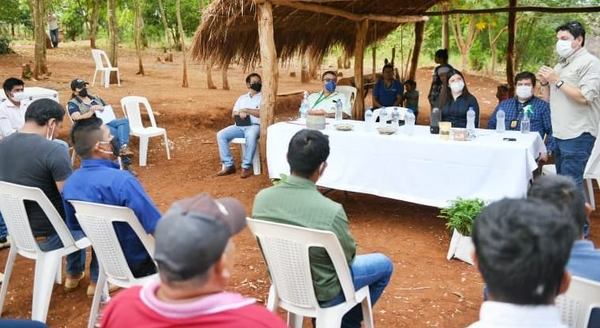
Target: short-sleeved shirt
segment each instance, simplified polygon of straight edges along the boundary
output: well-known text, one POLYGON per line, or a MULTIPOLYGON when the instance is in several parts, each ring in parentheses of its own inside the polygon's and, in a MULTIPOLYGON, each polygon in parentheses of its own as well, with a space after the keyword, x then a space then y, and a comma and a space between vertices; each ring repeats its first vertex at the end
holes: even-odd
MULTIPOLYGON (((239 97, 234 105, 233 110, 234 111, 242 109, 254 109, 259 110, 262 96, 262 94, 258 93, 253 96, 249 92, 239 97)), ((252 125, 254 124, 260 125, 260 118, 249 114, 252 125)))
POLYGON ((336 104, 339 100, 343 104, 342 111, 348 115, 348 116, 352 116, 351 109, 344 94, 336 91, 326 96, 322 92, 314 93, 310 94, 307 99, 310 109, 323 110, 328 114, 334 114, 336 109, 336 104))
POLYGON ((405 107, 413 110, 414 114, 418 112, 419 97, 419 91, 415 90, 407 91, 404 95, 404 99, 406 100, 405 107))
POLYGON ((393 106, 398 96, 402 96, 404 93, 404 88, 403 84, 399 81, 395 79, 393 80, 391 86, 387 87, 383 79, 379 79, 375 85, 373 91, 373 95, 382 106, 385 107, 393 106))
POLYGON ((7 99, 0 103, 0 138, 5 137, 15 132, 23 127, 25 114, 27 107, 22 102, 20 106, 17 106, 9 100, 7 99))
POLYGON ((459 128, 465 128, 467 124, 467 112, 471 106, 475 112, 475 127, 478 127, 479 117, 479 108, 478 103, 475 97, 470 94, 465 95, 461 95, 457 98, 450 101, 446 103, 442 109, 442 121, 448 121, 452 123, 452 127, 459 128))
POLYGON ((75 97, 70 100, 67 105, 68 112, 71 117, 74 113, 78 112, 83 115, 90 111, 92 106, 96 105, 105 106, 106 104, 100 97, 90 96, 92 100, 89 104, 84 103, 79 97, 75 97))
POLYGON ((591 54, 583 47, 563 62, 556 65, 554 69, 558 73, 561 80, 580 89, 582 94, 588 102, 588 104, 580 104, 571 99, 563 90, 559 89, 554 85, 550 85, 550 103, 552 123, 554 136, 559 139, 572 139, 577 137, 586 132, 594 136, 598 135, 598 125, 600 121, 600 90, 600 60, 591 54))
MULTIPOLYGON (((71 164, 67 148, 55 142, 50 141, 39 135, 35 134, 16 132, 0 141, 0 181, 8 182, 27 186, 40 188, 64 219, 65 213, 61 195, 56 185, 56 181, 64 181, 71 173, 71 164)), ((26 208, 32 229, 35 236, 48 236, 56 233, 44 213, 37 203, 27 202, 26 208)))

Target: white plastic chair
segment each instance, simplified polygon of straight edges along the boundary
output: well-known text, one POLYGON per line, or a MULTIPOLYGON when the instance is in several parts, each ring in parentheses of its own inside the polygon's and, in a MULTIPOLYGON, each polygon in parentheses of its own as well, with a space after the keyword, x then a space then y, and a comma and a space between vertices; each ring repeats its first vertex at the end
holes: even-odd
POLYGON ((356 88, 352 86, 343 85, 341 86, 337 86, 336 89, 337 92, 344 94, 344 95, 346 99, 346 105, 345 103, 343 107, 351 109, 350 110, 351 113, 355 102, 357 93, 357 89, 356 88))
MULTIPOLYGON (((254 153, 252 165, 253 165, 253 171, 254 175, 260 175, 261 173, 261 163, 260 158, 259 143, 257 143, 255 153, 254 153)), ((230 142, 234 144, 239 144, 241 149, 241 158, 243 158, 245 154, 245 149, 246 139, 244 138, 235 138, 230 142)))
POLYGON ((120 76, 118 67, 113 67, 109 60, 107 54, 103 50, 97 49, 92 49, 92 54, 95 64, 95 70, 92 82, 92 86, 94 86, 97 73, 100 71, 102 74, 104 87, 108 89, 110 82, 110 75, 112 71, 116 72, 118 85, 121 86, 120 81, 120 76))
POLYGON ((341 246, 335 234, 330 232, 252 219, 248 219, 248 226, 259 241, 269 271, 272 284, 270 289, 267 307, 270 311, 275 311, 278 306, 288 311, 288 325, 294 328, 301 328, 303 317, 316 317, 316 328, 340 327, 343 316, 357 304, 362 304, 363 322, 367 328, 374 327, 369 290, 368 285, 356 291, 353 285, 351 274, 341 246), (310 247, 321 247, 325 248, 334 266, 345 297, 346 301, 336 306, 325 308, 320 307, 315 295, 309 260, 309 251, 310 247))
POLYGON ((569 287, 566 293, 557 297, 556 300, 556 304, 560 311, 563 323, 572 328, 587 328, 591 310, 595 306, 600 302, 600 283, 579 277, 573 276, 569 287))
POLYGON ((149 137, 163 136, 168 160, 171 159, 170 154, 169 143, 166 129, 158 127, 155 120, 152 109, 148 101, 145 97, 133 96, 128 96, 121 99, 121 106, 126 115, 129 120, 131 135, 137 136, 140 140, 139 145, 139 166, 146 166, 147 162, 147 156, 149 137), (144 104, 152 126, 144 127, 142 122, 140 104, 144 104))
POLYGON ((62 257, 90 246, 90 241, 86 238, 82 238, 76 241, 73 238, 64 221, 46 195, 39 188, 29 187, 0 181, 0 210, 5 221, 11 241, 11 245, 0 291, 0 314, 2 311, 8 288, 9 281, 17 254, 36 261, 34 277, 32 309, 32 320, 46 322, 47 315, 54 282, 61 284, 62 257), (56 250, 45 252, 40 249, 32 231, 24 204, 25 200, 36 202, 41 208, 54 228, 64 246, 56 250))
POLYGON ((137 285, 141 285, 156 278, 158 274, 135 278, 129 267, 114 228, 114 222, 123 222, 128 224, 133 230, 151 256, 154 254, 154 239, 147 234, 131 208, 79 201, 70 201, 75 210, 75 215, 83 230, 90 240, 97 257, 99 265, 99 275, 93 300, 88 323, 89 328, 94 327, 97 317, 101 299, 106 294, 107 288, 106 282, 123 288, 127 288, 137 285))

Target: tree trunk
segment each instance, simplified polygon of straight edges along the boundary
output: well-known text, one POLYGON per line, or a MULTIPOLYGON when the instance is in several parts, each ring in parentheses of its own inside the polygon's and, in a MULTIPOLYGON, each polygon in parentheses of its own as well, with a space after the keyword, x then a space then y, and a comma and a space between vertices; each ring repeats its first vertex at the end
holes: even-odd
POLYGON ((184 39, 184 33, 181 16, 181 0, 176 0, 176 8, 177 22, 180 39, 180 43, 182 48, 183 60, 183 70, 182 83, 182 87, 186 88, 190 85, 188 84, 187 67, 187 56, 185 44, 184 39))
POLYGON ((143 27, 142 8, 144 4, 142 0, 134 1, 135 5, 135 26, 134 37, 136 52, 138 59, 138 72, 135 74, 141 75, 145 75, 142 58, 142 31, 143 27))
MULTIPOLYGON (((118 67, 118 33, 116 11, 117 9, 116 4, 116 0, 107 0, 108 29, 109 39, 109 51, 108 56, 112 66, 114 67, 118 67)), ((117 83, 117 77, 116 72, 111 72, 110 77, 110 84, 114 84, 117 83)))
POLYGON ((212 79, 212 70, 214 65, 214 61, 212 59, 208 59, 206 65, 207 85, 208 89, 215 89, 217 88, 214 83, 212 79))
POLYGON ((90 41, 90 47, 93 49, 97 48, 96 47, 96 40, 98 28, 98 23, 100 8, 100 0, 93 0, 93 2, 91 12, 91 18, 89 35, 90 41))
POLYGON ((306 61, 307 54, 305 53, 304 53, 300 55, 301 65, 300 63, 301 69, 301 83, 306 83, 310 82, 310 78, 308 68, 306 61))
POLYGON ((228 68, 230 64, 230 60, 228 60, 222 64, 222 89, 225 90, 230 90, 229 84, 228 81, 228 68))
POLYGON ((467 28, 467 35, 463 37, 461 20, 460 19, 460 15, 455 15, 451 20, 452 24, 451 25, 454 36, 458 47, 461 53, 462 65, 462 69, 465 73, 468 67, 468 55, 469 51, 473 44, 479 32, 476 27, 477 16, 472 15, 468 16, 469 20, 469 24, 467 28))
POLYGON ((508 16, 508 43, 507 47, 506 68, 506 73, 507 81, 510 90, 509 93, 512 97, 514 90, 514 51, 516 28, 515 29, 516 12, 517 0, 509 0, 509 8, 510 10, 508 16))
POLYGON ((414 27, 415 37, 415 41, 414 48, 412 52, 412 57, 410 69, 408 76, 408 79, 415 80, 418 65, 418 61, 423 40, 423 36, 425 28, 425 21, 415 22, 415 29, 414 27))
MULTIPOLYGON (((258 16, 258 30, 260 47, 261 61, 263 69, 262 79, 263 89, 260 107, 260 146, 263 164, 266 164, 266 150, 267 128, 274 123, 274 115, 278 85, 278 60, 275 46, 274 35, 272 5, 270 2, 266 1, 261 3, 257 2, 258 16)), ((267 172, 266 168, 263 172, 267 172)))
POLYGON ((46 40, 48 36, 46 32, 46 19, 45 0, 31 0, 30 4, 32 8, 32 12, 34 23, 34 38, 35 42, 34 53, 34 68, 33 75, 34 79, 41 79, 44 75, 48 74, 46 51, 46 40))
POLYGON ((172 38, 168 25, 165 12, 164 7, 162 0, 158 0, 159 9, 160 17, 161 15, 161 20, 164 30, 165 44, 168 48, 168 52, 171 52, 173 47, 172 38))
POLYGON ((364 116, 364 97, 363 68, 364 54, 369 23, 368 20, 364 20, 356 23, 356 36, 354 52, 355 63, 354 68, 354 73, 355 87, 357 88, 357 92, 355 101, 353 117, 356 120, 361 120, 364 116))

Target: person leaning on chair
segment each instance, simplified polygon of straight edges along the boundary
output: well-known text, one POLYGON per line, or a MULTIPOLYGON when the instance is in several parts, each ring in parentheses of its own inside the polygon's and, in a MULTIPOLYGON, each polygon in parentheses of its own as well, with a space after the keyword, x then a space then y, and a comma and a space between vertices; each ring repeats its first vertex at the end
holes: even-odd
POLYGON ((340 101, 343 105, 342 109, 344 118, 351 118, 351 108, 346 105, 350 103, 346 101, 345 95, 336 91, 337 83, 337 74, 333 71, 327 71, 322 74, 323 90, 320 92, 310 94, 307 99, 311 110, 319 110, 325 113, 327 117, 335 117, 336 103, 340 101))
MULTIPOLYGON (((347 217, 342 205, 327 198, 318 191, 315 183, 327 167, 326 161, 330 151, 328 137, 319 131, 305 129, 296 133, 290 141, 287 156, 291 174, 286 180, 277 185, 260 191, 255 198, 252 217, 256 219, 334 232, 337 237, 343 250, 352 274, 354 286, 357 290, 368 285, 373 306, 382 294, 390 279, 394 266, 388 257, 380 253, 367 254, 356 256, 356 244, 349 230, 347 217)), ((330 307, 343 303, 345 299, 332 262, 324 249, 317 248, 310 251, 310 261, 315 293, 321 307, 330 307)), ((358 304, 343 317, 342 327, 360 327, 362 316, 361 304, 358 304)))
POLYGON ((236 138, 245 138, 245 149, 241 167, 242 169, 241 178, 248 178, 253 174, 252 165, 260 132, 260 109, 262 84, 260 75, 256 73, 251 73, 245 78, 246 85, 249 91, 238 98, 232 110, 232 116, 235 120, 235 123, 221 130, 216 134, 222 168, 217 174, 217 176, 229 175, 236 172, 234 160, 229 147, 229 143, 236 138))

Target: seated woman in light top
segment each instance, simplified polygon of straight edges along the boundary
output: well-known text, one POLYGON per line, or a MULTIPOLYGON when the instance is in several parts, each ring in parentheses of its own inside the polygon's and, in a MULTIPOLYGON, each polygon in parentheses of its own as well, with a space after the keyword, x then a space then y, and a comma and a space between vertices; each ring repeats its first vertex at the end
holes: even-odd
POLYGON ((345 95, 336 91, 337 77, 336 73, 332 71, 327 71, 322 74, 323 88, 322 92, 313 93, 308 96, 308 102, 311 110, 321 111, 325 113, 327 117, 335 117, 336 102, 341 101, 342 104, 343 118, 351 118, 351 109, 346 99, 345 95))
POLYGON ((442 94, 446 93, 448 95, 442 108, 442 121, 448 121, 452 123, 452 127, 461 128, 465 128, 467 124, 467 112, 471 107, 475 113, 475 126, 477 129, 479 122, 479 108, 477 100, 468 90, 462 73, 457 70, 453 70, 449 74, 448 86, 446 92, 442 92, 442 94))

